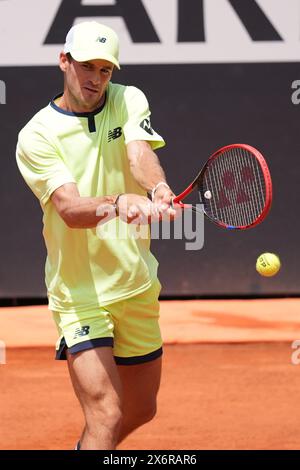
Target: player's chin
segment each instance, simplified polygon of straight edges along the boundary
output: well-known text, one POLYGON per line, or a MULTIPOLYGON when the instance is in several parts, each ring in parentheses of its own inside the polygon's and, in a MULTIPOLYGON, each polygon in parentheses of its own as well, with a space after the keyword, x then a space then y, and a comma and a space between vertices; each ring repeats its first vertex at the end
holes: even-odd
POLYGON ((82 99, 86 106, 94 106, 94 105, 99 103, 101 99, 101 93, 98 91, 91 90, 86 88, 82 88, 82 99))

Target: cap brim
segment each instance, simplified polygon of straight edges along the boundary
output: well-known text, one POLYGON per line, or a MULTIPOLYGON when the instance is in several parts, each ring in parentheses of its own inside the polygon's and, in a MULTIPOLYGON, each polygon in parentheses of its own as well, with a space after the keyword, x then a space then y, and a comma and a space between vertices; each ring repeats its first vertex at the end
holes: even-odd
POLYGON ((74 50, 72 51, 68 51, 75 60, 79 62, 85 62, 87 61, 100 59, 105 60, 112 63, 114 65, 119 69, 120 69, 120 67, 119 63, 116 59, 115 57, 110 54, 103 52, 102 54, 98 49, 94 51, 90 50, 86 52, 78 51, 74 50))

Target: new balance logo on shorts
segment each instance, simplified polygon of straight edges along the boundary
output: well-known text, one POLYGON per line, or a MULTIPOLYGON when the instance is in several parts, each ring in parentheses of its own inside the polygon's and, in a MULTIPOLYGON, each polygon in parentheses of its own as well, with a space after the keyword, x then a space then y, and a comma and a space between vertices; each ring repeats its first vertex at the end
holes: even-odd
POLYGON ((75 338, 85 336, 89 334, 90 326, 84 326, 80 328, 78 328, 75 330, 75 334, 73 339, 77 339, 75 338))
POLYGON ((120 127, 118 127, 114 129, 109 131, 108 134, 108 142, 111 142, 111 140, 114 140, 120 137, 121 137, 122 133, 122 128, 120 127))

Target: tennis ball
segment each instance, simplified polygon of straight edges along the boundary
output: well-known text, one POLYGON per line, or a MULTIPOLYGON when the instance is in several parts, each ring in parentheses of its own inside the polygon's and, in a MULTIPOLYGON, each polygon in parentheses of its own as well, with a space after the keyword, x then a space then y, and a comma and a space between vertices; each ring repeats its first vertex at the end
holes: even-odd
POLYGON ((276 275, 280 269, 281 265, 280 259, 279 258, 276 254, 267 252, 262 254, 257 258, 256 265, 256 269, 259 274, 266 277, 270 277, 276 275))

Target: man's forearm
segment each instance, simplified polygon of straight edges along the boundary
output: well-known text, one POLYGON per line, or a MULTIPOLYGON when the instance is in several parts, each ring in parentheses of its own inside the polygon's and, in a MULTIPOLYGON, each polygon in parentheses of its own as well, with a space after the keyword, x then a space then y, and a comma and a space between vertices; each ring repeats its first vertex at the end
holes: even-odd
POLYGON ((110 217, 108 218, 114 218, 116 214, 113 205, 116 199, 117 195, 112 196, 96 197, 95 198, 87 197, 74 197, 62 211, 61 216, 70 228, 94 228, 102 219, 110 217))
POLYGON ((145 148, 137 146, 132 148, 131 147, 130 167, 132 175, 142 188, 149 192, 156 186, 158 182, 165 182, 166 180, 165 174, 156 155, 152 150, 150 146, 145 148))

